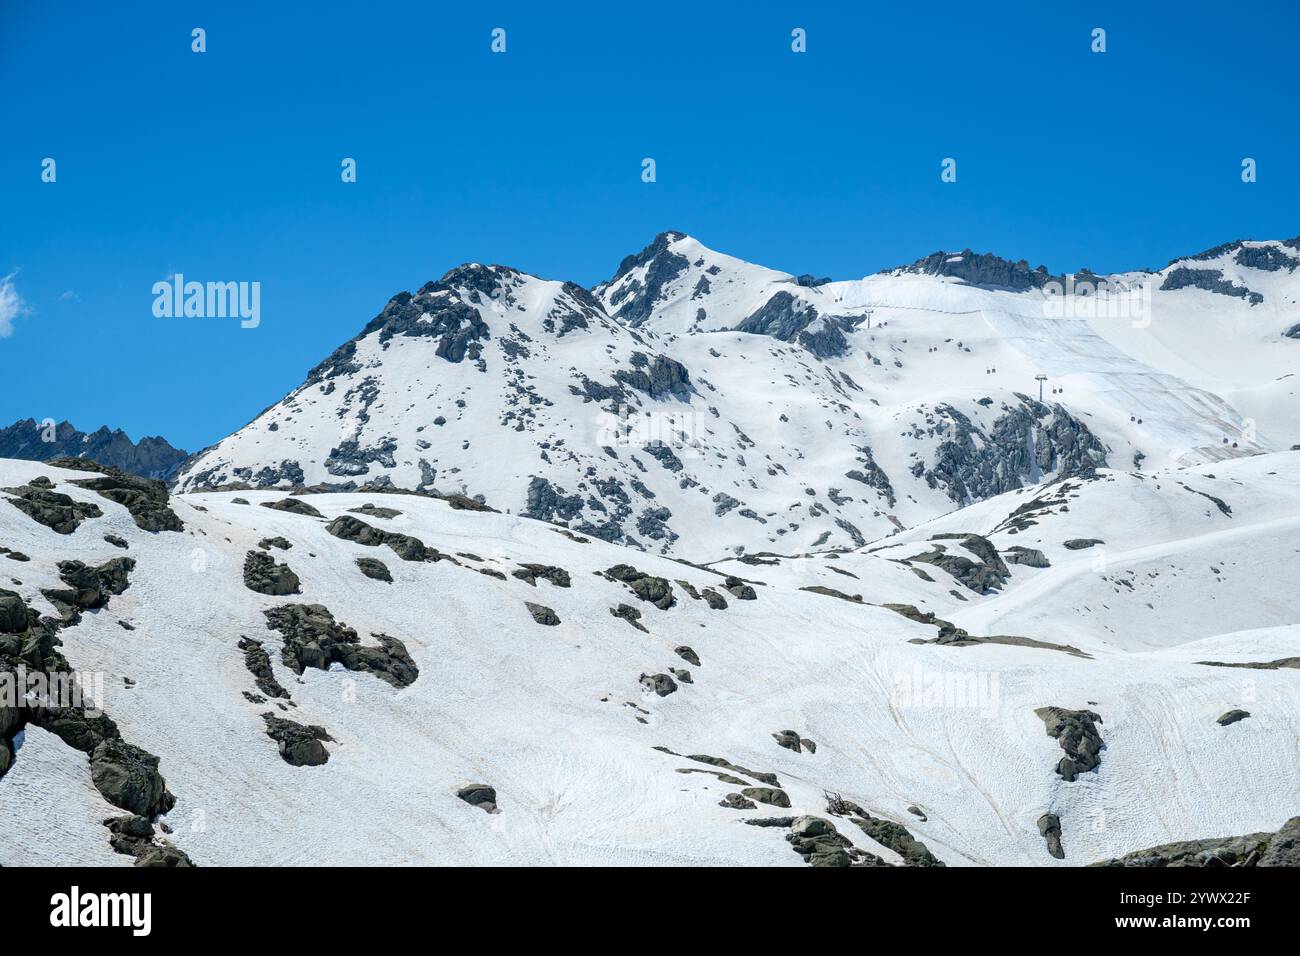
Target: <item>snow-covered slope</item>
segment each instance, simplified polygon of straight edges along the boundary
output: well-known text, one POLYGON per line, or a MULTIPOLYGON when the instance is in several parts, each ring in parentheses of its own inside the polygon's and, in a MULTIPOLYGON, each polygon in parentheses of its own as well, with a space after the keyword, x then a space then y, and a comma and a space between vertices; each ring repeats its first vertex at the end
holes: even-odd
POLYGON ((850 547, 1002 492, 1105 465, 1150 469, 1286 448, 1299 440, 1292 408, 1300 340, 1282 334, 1299 322, 1295 243, 1252 243, 1162 271, 1111 277, 1101 296, 1045 296, 1050 281, 1073 282, 988 256, 936 254, 910 267, 842 283, 781 273, 711 251, 690 237, 670 231, 633 256, 593 292, 497 266, 467 265, 392 301, 360 334, 310 373, 304 385, 189 463, 177 482, 182 491, 218 487, 391 486, 476 495, 502 511, 564 522, 582 533, 660 553, 704 560, 721 552, 850 547), (1234 338, 1218 368, 1205 358, 1216 335, 1234 338))
MULTIPOLYGON (((1300 692, 1293 667, 1246 669, 1208 664, 1265 664, 1300 655, 1293 591, 1300 526, 1300 453, 1274 453, 1182 470, 1075 478, 1000 495, 850 553, 731 558, 707 568, 640 552, 519 515, 468 510, 435 498, 361 491, 287 498, 273 489, 172 495, 181 530, 144 531, 121 504, 79 483, 94 476, 34 462, 0 461, 3 641, 19 622, 15 602, 48 619, 69 667, 104 679, 101 703, 125 742, 155 756, 175 806, 154 808, 155 836, 199 863, 801 864, 793 845, 821 861, 1060 865, 1089 862, 1172 841, 1275 830, 1300 807, 1300 692), (72 559, 94 568, 121 556, 132 559, 127 585, 57 626, 72 559), (58 493, 81 522, 66 535, 33 519, 11 501, 56 503, 58 493), (1065 858, 1052 857, 1042 831, 1054 813, 1065 858), (1016 546, 1040 552, 1048 568, 1010 562, 1016 546), (840 836, 817 835, 803 815, 823 818, 840 836), (1215 720, 1232 708, 1250 715, 1221 727, 1215 720)), ((17 734, 12 762, 0 785, 1 863, 121 862, 101 821, 122 812, 122 788, 58 734, 77 724, 0 708, 0 727, 17 734)), ((594 318, 614 359, 631 333, 594 318)), ((568 338, 530 327, 532 341, 559 353, 568 338)))

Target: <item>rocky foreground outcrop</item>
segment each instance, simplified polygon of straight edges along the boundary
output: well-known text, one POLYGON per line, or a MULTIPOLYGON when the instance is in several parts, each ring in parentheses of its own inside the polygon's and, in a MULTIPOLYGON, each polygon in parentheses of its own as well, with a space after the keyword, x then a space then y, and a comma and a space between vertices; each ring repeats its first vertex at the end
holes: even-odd
POLYGON ((1161 845, 1091 864, 1097 866, 1149 867, 1300 867, 1300 816, 1289 819, 1276 833, 1262 832, 1240 836, 1186 841, 1161 845))

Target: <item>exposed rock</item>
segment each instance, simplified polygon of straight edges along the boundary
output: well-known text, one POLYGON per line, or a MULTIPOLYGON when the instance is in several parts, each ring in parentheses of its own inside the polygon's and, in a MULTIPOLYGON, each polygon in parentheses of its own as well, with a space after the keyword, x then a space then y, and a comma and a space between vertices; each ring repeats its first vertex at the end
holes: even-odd
POLYGON ((186 452, 173 447, 161 437, 144 437, 136 444, 120 429, 111 430, 104 426, 90 433, 80 431, 66 421, 58 423, 50 434, 45 425, 30 418, 0 430, 0 457, 34 461, 46 461, 67 457, 73 457, 115 468, 142 477, 168 480, 188 457, 186 452))
POLYGON ((259 550, 251 550, 247 552, 243 570, 243 579, 246 587, 255 592, 268 595, 282 596, 301 592, 300 582, 297 576, 286 564, 278 563, 267 552, 259 550))
POLYGON ((512 573, 515 578, 525 581, 531 585, 536 586, 536 580, 540 577, 550 582, 557 587, 567 588, 571 586, 570 576, 566 570, 556 566, 533 563, 523 565, 512 573))
POLYGON ((378 559, 367 557, 357 557, 356 564, 359 569, 366 577, 392 584, 393 579, 387 565, 378 559))
POLYGON ((701 666, 701 661, 698 655, 690 646, 684 645, 680 645, 674 648, 674 652, 685 661, 695 666, 701 666))
POLYGON ((270 698, 288 699, 291 694, 275 679, 269 655, 260 641, 241 636, 237 646, 244 651, 246 667, 254 677, 257 687, 270 698))
POLYGON ((291 766, 318 766, 326 763, 330 756, 322 741, 334 741, 323 726, 315 725, 305 725, 267 713, 261 714, 265 722, 267 735, 277 742, 280 755, 291 766))
POLYGON ((727 794, 719 803, 719 806, 737 810, 745 810, 756 809, 756 804, 752 801, 747 799, 740 794, 735 792, 727 794))
POLYGON ((1101 717, 1093 711, 1067 709, 1053 706, 1036 708, 1035 714, 1044 721, 1047 735, 1057 740, 1065 754, 1056 766, 1056 772, 1066 781, 1075 781, 1079 773, 1091 771, 1099 766, 1103 742, 1096 725, 1103 722, 1101 717))
POLYGON ((1228 711, 1218 718, 1216 722, 1221 726, 1227 726, 1251 716, 1249 712, 1238 709, 1233 709, 1228 711))
POLYGON ((791 805, 788 795, 783 789, 768 787, 748 787, 741 791, 743 796, 758 802, 788 809, 791 805))
POLYGON ((110 833, 110 844, 115 852, 134 857, 136 861, 134 865, 138 867, 192 867, 193 863, 185 853, 167 842, 155 842, 154 826, 146 817, 130 815, 103 820, 110 833))
POLYGON ((1276 833, 1262 832, 1241 836, 1213 838, 1172 843, 1132 852, 1121 857, 1097 862, 1094 866, 1155 867, 1300 867, 1300 816, 1289 819, 1276 833))
POLYGON ((170 810, 175 802, 158 770, 159 759, 143 750, 119 739, 109 739, 97 744, 91 755, 91 770, 92 782, 108 802, 133 814, 151 819, 170 810))
POLYGON ((261 502, 262 506, 268 508, 316 518, 323 518, 321 512, 301 498, 290 497, 273 502, 261 502))
POLYGON ((650 675, 643 673, 639 679, 642 686, 661 697, 665 697, 677 691, 679 687, 670 675, 661 673, 650 675))
POLYGON ((274 536, 261 539, 258 544, 259 549, 266 551, 273 547, 282 550, 288 550, 292 548, 292 544, 281 536, 274 536))
POLYGON ((98 492, 101 497, 126 507, 138 528, 151 532, 173 531, 184 531, 184 524, 169 506, 169 497, 166 485, 161 481, 140 477, 78 458, 53 459, 50 463, 59 467, 104 472, 101 476, 73 481, 74 485, 98 492))
POLYGON ((626 564, 620 564, 608 569, 604 574, 611 579, 628 585, 637 597, 663 610, 673 606, 675 599, 672 588, 667 579, 650 575, 626 564))
POLYGON ((76 501, 67 495, 44 488, 29 486, 3 489, 10 497, 5 500, 35 521, 60 534, 72 534, 84 519, 102 516, 102 511, 95 504, 76 501))
POLYGON ((120 537, 112 534, 105 534, 103 537, 106 542, 116 547, 123 549, 129 549, 129 543, 120 537))
POLYGON ((732 576, 727 576, 724 581, 725 589, 739 600, 756 600, 757 595, 753 587, 738 577, 732 576))
POLYGON ((401 515, 401 511, 392 508, 376 506, 372 504, 368 503, 356 508, 348 510, 352 513, 354 513, 382 519, 391 519, 401 515))
POLYGON ((1035 568, 1045 568, 1050 567, 1050 563, 1041 550, 1020 546, 1013 546, 1002 552, 1004 559, 1007 563, 1027 566, 1035 568))
POLYGON ((871 816, 855 806, 856 815, 851 817, 852 821, 872 839, 883 846, 899 854, 903 859, 904 865, 922 867, 941 867, 946 865, 934 856, 924 844, 914 838, 907 829, 900 824, 871 816))
POLYGON ((498 813, 497 796, 495 789, 487 784, 475 783, 464 786, 457 790, 457 798, 490 814, 498 813))
POLYGON ((1045 813, 1038 819, 1037 824, 1040 834, 1045 839, 1048 853, 1056 859, 1064 859, 1065 856, 1061 841, 1061 824, 1058 816, 1053 813, 1045 813))
POLYGON ((611 615, 624 620, 640 631, 648 633, 648 629, 639 622, 642 615, 641 611, 625 603, 620 603, 614 608, 610 608, 611 615))
POLYGON ((437 561, 442 557, 436 549, 428 547, 418 539, 408 535, 378 529, 348 515, 341 515, 332 520, 326 527, 326 531, 336 537, 369 547, 388 546, 403 560, 419 562, 424 561, 437 561))
POLYGON ((332 663, 340 663, 346 670, 368 672, 396 687, 406 687, 417 679, 419 671, 401 640, 381 634, 371 635, 379 641, 379 647, 362 646, 355 630, 335 621, 328 609, 318 604, 285 604, 264 611, 270 629, 279 631, 283 635, 282 662, 300 676, 307 667, 327 670, 332 663))
POLYGON ((811 753, 816 753, 816 743, 808 738, 801 738, 794 730, 783 730, 772 734, 778 745, 800 754, 805 748, 811 753))
POLYGON ((561 623, 554 610, 546 606, 530 602, 525 602, 527 608, 536 623, 546 626, 555 626, 561 623))

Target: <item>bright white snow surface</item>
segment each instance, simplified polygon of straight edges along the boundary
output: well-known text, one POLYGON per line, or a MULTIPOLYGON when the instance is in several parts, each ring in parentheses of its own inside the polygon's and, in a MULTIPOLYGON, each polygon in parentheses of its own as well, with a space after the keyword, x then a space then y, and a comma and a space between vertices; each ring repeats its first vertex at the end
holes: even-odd
MULTIPOLYGON (((1300 453, 1278 453, 1140 476, 1104 470, 1097 479, 1012 492, 855 551, 774 558, 776 565, 725 561, 717 570, 754 580, 758 598, 712 611, 676 581, 722 590, 717 572, 594 540, 580 544, 549 524, 506 514, 457 511, 440 499, 368 493, 305 496, 326 520, 259 507, 283 491, 212 492, 173 496, 184 533, 143 533, 122 508, 68 482, 86 476, 35 463, 0 460, 0 488, 48 474, 63 492, 104 509, 69 536, 57 535, 0 500, 0 543, 31 556, 30 564, 1 560, 3 581, 32 607, 53 614, 39 589, 58 586, 57 560, 102 561, 125 553, 137 560, 129 589, 60 634, 74 668, 105 673, 105 708, 128 740, 157 755, 177 806, 166 816, 176 844, 200 864, 802 864, 778 830, 744 825, 745 817, 825 814, 827 790, 905 826, 948 865, 1076 865, 1171 841, 1272 830, 1300 811, 1300 671, 1215 668, 1197 661, 1265 661, 1300 654, 1295 588, 1300 535, 1300 453), (402 639, 421 671, 415 683, 401 691, 366 673, 286 669, 262 610, 290 602, 320 602, 370 643, 375 632, 402 639), (930 584, 900 561, 926 549, 933 533, 987 534, 1001 551, 1017 544, 1043 550, 1052 567, 1014 566, 1002 592, 979 596, 929 564, 930 584), (1099 769, 1066 783, 1053 770, 1063 752, 1033 710, 1049 705, 1097 711, 1105 744, 1099 769), (459 562, 414 563, 328 535, 325 521, 368 502, 403 514, 366 523, 415 536, 459 562), (1075 645, 1086 656, 1030 646, 923 646, 937 631, 883 608, 799 589, 814 583, 881 603, 912 603, 971 631, 1075 645), (777 774, 794 807, 737 811, 717 805, 734 787, 705 772, 716 768, 656 750, 656 745, 777 774), (258 714, 267 711, 330 731, 328 764, 294 768, 281 759, 258 714), (300 575, 303 594, 269 598, 246 589, 241 574, 245 553, 278 534, 293 547, 270 552, 300 575), (236 643, 243 634, 266 642, 276 675, 298 705, 285 712, 243 698, 256 687, 236 643), (677 604, 661 611, 598 573, 623 562, 672 581, 677 604), (1055 488, 1060 499, 1015 536, 996 529, 1023 503, 1055 488), (570 589, 508 576, 523 561, 562 566, 573 577, 570 589), (1049 858, 1035 821, 1048 810, 1061 816, 1066 860, 1049 858), (686 667, 694 681, 660 699, 637 679, 686 667), (455 796, 469 782, 495 786, 500 812, 489 815, 455 796), (816 754, 782 749, 770 735, 789 728, 817 742, 816 754), (361 556, 383 559, 395 582, 364 578, 354 563, 361 556), (609 614, 620 602, 638 607, 648 634, 609 614), (524 601, 554 608, 559 626, 535 624, 524 601), (1252 717, 1223 728, 1214 719, 1235 706, 1252 717), (1071 552, 1063 541, 1096 537, 1106 544, 1071 552), (699 653, 698 668, 673 653, 682 644, 699 653), (126 553, 104 542, 105 532, 128 540, 126 553), (1224 500, 1229 516, 1198 491, 1224 500)), ((86 758, 32 728, 0 788, 0 864, 130 862, 110 852, 101 820, 115 813, 90 786, 86 758)), ((892 862, 899 858, 838 818, 841 834, 892 862)))

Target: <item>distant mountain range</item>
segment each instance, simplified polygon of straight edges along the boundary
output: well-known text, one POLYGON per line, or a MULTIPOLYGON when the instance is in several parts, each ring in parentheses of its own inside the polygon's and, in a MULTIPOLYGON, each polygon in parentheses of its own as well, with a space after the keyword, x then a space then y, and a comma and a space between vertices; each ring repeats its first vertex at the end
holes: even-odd
POLYGON ((0 430, 0 458, 42 461, 63 457, 82 457, 141 476, 166 480, 173 476, 188 456, 188 452, 174 447, 162 437, 146 437, 135 443, 120 429, 111 430, 105 426, 89 433, 80 431, 67 421, 50 426, 29 418, 0 430))
POLYGON ((1300 440, 1294 409, 1300 342, 1289 336, 1300 320, 1300 240, 1228 243, 1153 272, 1061 275, 972 250, 934 253, 906 266, 845 282, 791 275, 713 251, 688 235, 670 230, 622 261, 611 278, 589 290, 574 283, 541 279, 503 265, 466 264, 390 301, 363 329, 310 372, 303 384, 237 432, 191 458, 176 477, 178 490, 282 487, 395 488, 476 495, 500 510, 565 524, 578 533, 659 553, 705 558, 718 553, 853 546, 1000 493, 1101 467, 1154 469, 1288 448, 1300 440))

